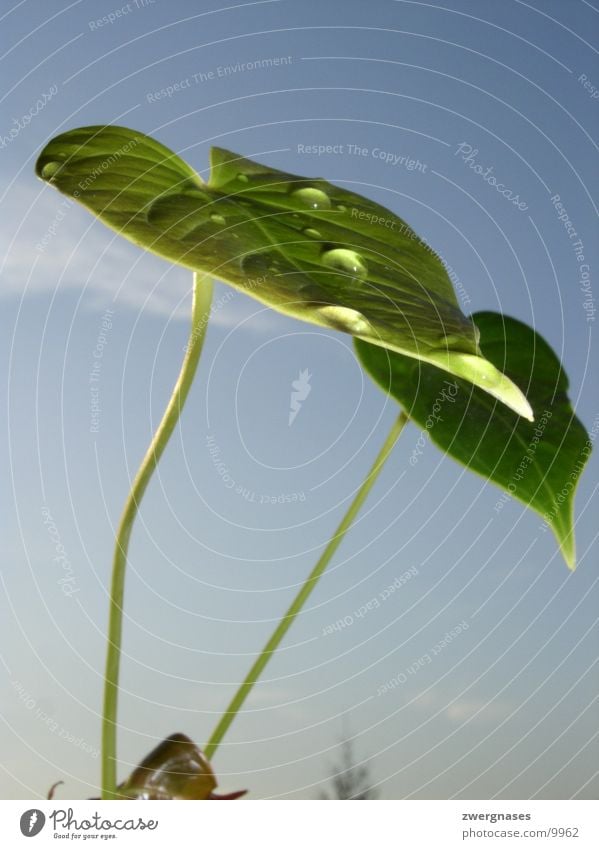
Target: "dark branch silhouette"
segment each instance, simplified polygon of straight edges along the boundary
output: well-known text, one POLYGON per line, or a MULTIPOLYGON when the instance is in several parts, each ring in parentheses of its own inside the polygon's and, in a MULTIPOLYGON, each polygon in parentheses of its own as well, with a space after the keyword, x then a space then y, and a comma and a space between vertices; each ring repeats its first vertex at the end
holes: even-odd
POLYGON ((338 764, 334 766, 331 775, 332 790, 328 793, 324 792, 318 797, 323 800, 373 800, 379 798, 379 791, 372 786, 373 782, 370 776, 369 765, 356 763, 353 740, 347 737, 341 744, 341 755, 338 764))

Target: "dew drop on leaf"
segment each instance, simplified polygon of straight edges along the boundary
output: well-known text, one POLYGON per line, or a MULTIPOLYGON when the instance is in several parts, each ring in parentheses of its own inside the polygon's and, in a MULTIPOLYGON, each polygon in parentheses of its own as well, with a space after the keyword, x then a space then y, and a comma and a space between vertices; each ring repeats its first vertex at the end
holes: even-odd
POLYGON ((55 177, 58 172, 62 166, 62 163, 54 161, 52 161, 45 164, 42 169, 41 174, 43 179, 50 180, 55 177))
POLYGON ((241 261, 241 268, 243 273, 249 277, 265 275, 273 264, 271 256, 267 253, 255 253, 244 256, 241 261))
POLYGON ((225 217, 217 213, 213 213, 211 214, 210 215, 210 219, 213 223, 221 225, 225 225, 226 223, 225 217))
POLYGON ((173 217, 173 205, 170 197, 162 197, 154 201, 146 210, 146 218, 149 223, 158 227, 167 226, 172 223, 173 217))
POLYGON ((368 271, 367 265, 360 255, 352 250, 340 248, 327 250, 322 254, 321 261, 328 267, 353 277, 363 279, 367 277, 368 271))
POLYGON ((331 203, 330 199, 326 193, 320 189, 313 187, 294 188, 291 193, 291 198, 295 201, 308 208, 318 210, 331 208, 331 203))
POLYGON ((185 235, 202 225, 209 217, 207 205, 211 200, 205 194, 196 190, 192 193, 168 192, 158 197, 146 208, 145 213, 148 223, 157 227, 162 227, 169 230, 170 234, 177 237, 185 235))
POLYGON ((439 348, 456 349, 460 342, 460 337, 455 334, 447 333, 440 337, 439 344, 439 348))
POLYGON ((306 236, 313 238, 321 239, 322 238, 321 233, 317 230, 313 228, 307 228, 303 230, 303 232, 306 236))
POLYGON ((333 328, 354 334, 363 334, 369 332, 370 326, 368 322, 361 313, 355 310, 341 306, 327 305, 329 306, 320 307, 317 311, 320 317, 324 319, 327 324, 333 328))

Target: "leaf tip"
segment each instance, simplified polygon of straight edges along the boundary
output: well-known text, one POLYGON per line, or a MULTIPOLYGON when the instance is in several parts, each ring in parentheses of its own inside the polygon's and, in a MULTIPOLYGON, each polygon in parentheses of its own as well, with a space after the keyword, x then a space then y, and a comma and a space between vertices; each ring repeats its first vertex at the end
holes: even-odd
POLYGON ((485 371, 487 374, 481 374, 482 380, 478 381, 478 386, 485 390, 491 395, 511 409, 516 414, 530 422, 534 422, 534 413, 531 406, 526 397, 519 387, 503 373, 491 366, 493 370, 492 374, 488 374, 489 371, 488 366, 491 365, 488 361, 483 361, 485 364, 485 371))
POLYGON ((483 356, 474 355, 455 351, 445 351, 438 349, 431 350, 426 359, 435 365, 474 384, 505 405, 518 415, 531 422, 534 422, 534 413, 526 397, 517 385, 483 356))
POLYGON ((531 406, 526 397, 522 392, 521 395, 521 399, 519 403, 519 408, 514 408, 514 411, 527 420, 532 423, 535 419, 533 411, 531 406))
POLYGON ((560 541, 560 548, 568 569, 573 573, 576 569, 576 550, 574 534, 570 533, 567 537, 560 541))

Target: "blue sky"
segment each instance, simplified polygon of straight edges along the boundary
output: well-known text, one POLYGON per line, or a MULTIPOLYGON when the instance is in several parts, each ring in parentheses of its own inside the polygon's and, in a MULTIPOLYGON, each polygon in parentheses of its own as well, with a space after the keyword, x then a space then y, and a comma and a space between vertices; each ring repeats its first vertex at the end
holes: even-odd
MULTIPOLYGON (((190 274, 137 250, 33 177, 34 160, 49 137, 75 126, 118 122, 152 134, 206 175, 212 143, 302 176, 322 176, 373 198, 405 218, 450 264, 465 312, 496 309, 535 325, 563 358, 579 416, 590 429, 599 411, 592 357, 594 324, 580 286, 576 256, 552 198, 558 194, 584 245, 592 276, 596 264, 598 67, 595 47, 599 13, 585 0, 421 3, 389 0, 311 4, 281 0, 222 6, 180 1, 80 3, 19 3, 2 19, 2 106, 0 131, 2 352, 5 465, 1 633, 3 749, 0 792, 4 798, 36 797, 61 777, 71 799, 96 790, 111 541, 128 486, 166 402, 183 356, 190 302, 190 274), (513 191, 525 208, 519 208, 476 174, 458 152, 460 144, 513 191), (92 432, 90 372, 99 361, 97 432, 92 432), (338 153, 306 154, 309 145, 332 145, 338 153), (241 65, 277 58, 278 65, 242 70, 241 65), (397 157, 417 158, 424 167, 409 171, 397 157)), ((214 759, 223 788, 250 787, 253 797, 313 798, 326 781, 341 735, 351 732, 385 798, 597 798, 597 689, 596 458, 592 458, 576 497, 579 568, 570 575, 538 516, 511 501, 497 514, 498 490, 456 465, 429 443, 414 467, 408 461, 420 433, 412 424, 404 432, 359 519, 214 759), (385 589, 410 569, 411 578, 382 602, 385 589), (463 622, 460 632, 436 655, 431 650, 463 622), (335 633, 325 633, 340 618, 352 623, 335 633)), ((360 370, 348 337, 290 320, 237 293, 214 313, 197 380, 181 423, 147 494, 134 534, 127 588, 120 745, 123 774, 161 738, 178 729, 202 743, 346 509, 397 412, 360 370), (289 427, 292 383, 307 368, 312 390, 289 427), (236 486, 228 489, 215 470, 209 437, 236 486)))

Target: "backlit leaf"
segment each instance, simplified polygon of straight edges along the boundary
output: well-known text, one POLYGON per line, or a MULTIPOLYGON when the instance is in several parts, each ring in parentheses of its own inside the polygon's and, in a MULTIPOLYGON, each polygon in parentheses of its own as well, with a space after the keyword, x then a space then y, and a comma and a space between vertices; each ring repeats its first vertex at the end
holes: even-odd
POLYGON ((526 418, 532 413, 522 392, 480 354, 475 328, 460 310, 444 264, 405 222, 383 207, 359 195, 319 179, 307 179, 275 170, 217 147, 211 150, 211 177, 207 184, 179 156, 149 137, 127 128, 97 126, 74 129, 53 139, 43 150, 36 165, 37 175, 77 201, 126 238, 167 259, 218 278, 275 309, 305 321, 341 331, 423 361, 470 380, 526 418))
MULTIPOLYGON (((567 395, 568 381, 558 358, 544 339, 525 323, 495 313, 482 312, 472 316, 480 331, 480 344, 484 355, 526 393, 535 415, 535 423, 530 423, 492 400, 487 394, 463 379, 450 377, 432 366, 360 341, 355 342, 358 356, 365 368, 384 391, 392 395, 415 422, 426 430, 432 441, 451 457, 494 483, 539 513, 555 535, 568 566, 575 568, 575 549, 573 510, 575 489, 591 450, 591 443, 584 427, 575 415, 567 395)), ((506 500, 500 498, 494 508, 499 512, 506 500)))

